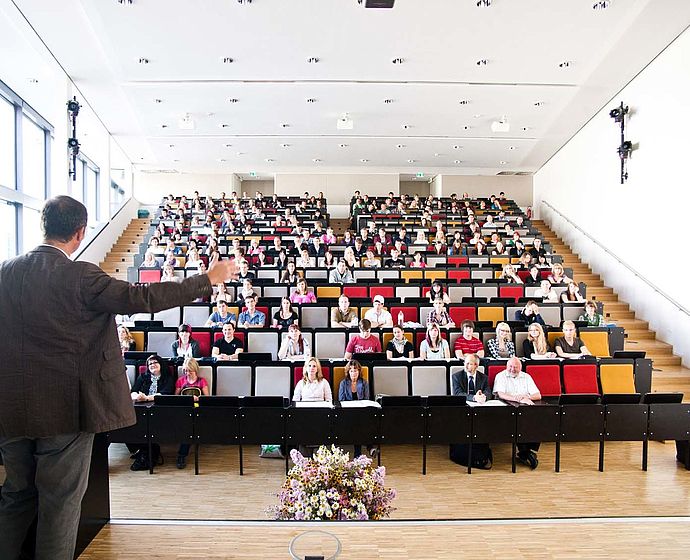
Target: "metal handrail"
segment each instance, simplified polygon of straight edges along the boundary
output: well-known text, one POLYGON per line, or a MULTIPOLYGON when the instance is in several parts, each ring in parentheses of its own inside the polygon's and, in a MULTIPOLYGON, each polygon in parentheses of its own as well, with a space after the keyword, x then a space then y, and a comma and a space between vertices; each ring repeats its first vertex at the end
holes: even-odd
POLYGON ((649 286, 653 290, 664 298, 681 312, 690 316, 690 311, 674 299, 644 277, 633 268, 584 230, 546 201, 542 199, 541 204, 549 208, 595 244, 601 249, 643 282, 649 286))

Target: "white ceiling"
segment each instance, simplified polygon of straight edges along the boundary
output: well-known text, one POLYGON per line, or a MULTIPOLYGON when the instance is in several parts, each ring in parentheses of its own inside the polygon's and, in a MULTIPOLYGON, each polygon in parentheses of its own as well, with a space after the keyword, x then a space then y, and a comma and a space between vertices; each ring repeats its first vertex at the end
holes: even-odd
POLYGON ((280 171, 376 171, 491 174, 502 171, 536 172, 601 106, 618 104, 615 94, 690 24, 690 3, 686 0, 611 0, 607 9, 593 9, 594 0, 493 0, 490 7, 477 7, 477 0, 397 0, 394 10, 365 10, 354 0, 255 0, 249 5, 232 0, 134 0, 130 6, 114 0, 14 0, 134 163, 141 167, 205 173, 257 171, 262 177, 280 171), (504 114, 510 123, 510 132, 493 134, 489 125, 504 114), (346 111, 354 121, 353 131, 337 131, 335 120, 346 111), (176 122, 188 112, 196 123, 195 131, 179 130, 176 122))

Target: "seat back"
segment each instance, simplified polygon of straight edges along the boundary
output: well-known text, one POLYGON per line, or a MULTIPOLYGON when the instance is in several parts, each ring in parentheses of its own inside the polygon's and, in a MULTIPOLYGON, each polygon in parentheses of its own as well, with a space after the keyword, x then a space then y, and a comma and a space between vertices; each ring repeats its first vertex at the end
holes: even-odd
POLYGON ((404 319, 405 322, 419 322, 419 316, 417 307, 409 306, 391 306, 390 310, 389 310, 392 316, 394 324, 398 324, 398 315, 402 310, 404 319))
POLYGON ((560 364, 528 364, 526 368, 526 372, 531 375, 540 392, 543 397, 559 396, 562 392, 560 378, 560 364))
POLYGON ((273 360, 277 359, 278 341, 278 333, 275 331, 270 331, 248 330, 246 334, 247 342, 247 351, 251 353, 271 353, 273 360))
POLYGON ((545 323, 550 326, 555 327, 559 327, 561 323, 561 306, 558 304, 544 304, 539 307, 540 313, 545 323))
POLYGON ((199 344, 201 355, 203 357, 211 357, 211 331, 198 331, 193 334, 193 337, 199 344))
POLYGON ((171 344, 176 341, 177 332, 173 331, 161 332, 163 331, 149 331, 148 334, 146 351, 156 353, 162 357, 171 357, 172 353, 171 344))
POLYGON ((205 325, 210 315, 208 306, 183 306, 183 313, 182 322, 193 327, 201 327, 205 325))
POLYGON ((329 316, 329 309, 326 305, 312 304, 305 304, 307 305, 302 305, 300 310, 301 318, 300 325, 301 323, 302 328, 312 328, 325 327, 329 326, 330 317, 329 316))
POLYGON ((343 294, 347 295, 350 298, 368 298, 368 290, 367 286, 363 286, 345 285, 343 288, 343 294))
POLYGON ((145 339, 144 332, 140 331, 130 331, 130 333, 135 342, 136 347, 136 351, 144 351, 145 345, 145 339))
POLYGON ((587 363, 585 364, 565 364, 563 367, 563 383, 565 393, 574 393, 597 394, 600 392, 597 380, 597 364, 587 363))
POLYGON ((369 289, 369 295, 372 300, 377 295, 381 295, 385 298, 391 298, 395 297, 395 286, 391 285, 372 285, 369 289))
POLYGON ((447 369, 445 365, 415 366, 412 367, 411 373, 412 395, 419 395, 423 396, 436 395, 448 395, 447 376, 447 369))
POLYGON ((144 283, 153 283, 160 282, 161 276, 161 269, 139 269, 139 282, 144 283))
POLYGON ((475 285, 473 292, 473 297, 489 298, 498 297, 498 285, 475 285))
POLYGON ((168 327, 179 327, 181 318, 180 307, 174 307, 172 308, 154 313, 153 318, 154 321, 163 321, 163 326, 168 327))
POLYGON ((341 294, 341 286, 317 286, 316 290, 316 294, 318 299, 326 298, 331 299, 338 299, 341 294))
POLYGON ((288 366, 256 366, 255 373, 254 396, 282 396, 289 399, 291 395, 291 368, 288 366))
POLYGON ((505 308, 502 306, 485 306, 479 305, 477 309, 477 319, 480 321, 491 321, 494 327, 500 322, 505 321, 505 308))
POLYGON ((599 370, 602 393, 635 393, 634 372, 634 364, 608 364, 602 363, 599 370))
POLYGON ((423 274, 424 278, 430 281, 439 280, 445 280, 447 277, 447 272, 442 269, 430 269, 426 268, 428 269, 424 269, 423 274))
POLYGON ((408 380, 408 369, 406 365, 400 365, 396 366, 374 366, 372 374, 373 388, 376 394, 382 394, 394 396, 405 396, 409 395, 408 380))
POLYGON ((402 269, 400 273, 400 277, 405 280, 408 284, 410 279, 423 279, 423 271, 419 269, 407 270, 402 269))
POLYGON ((610 357, 608 335, 608 331, 589 331, 584 329, 580 331, 580 338, 592 355, 600 358, 603 357, 610 357))
MULTIPOLYGON (((333 391, 334 399, 337 400, 339 389, 341 383, 345 378, 345 366, 337 366, 333 368, 333 391)), ((362 366, 361 376, 363 380, 369 382, 369 366, 362 366)), ((374 396, 370 391, 370 397, 373 401, 374 396)))
POLYGON ((238 365, 236 366, 218 366, 216 370, 216 395, 239 396, 251 396, 252 384, 252 368, 248 365, 238 365))
POLYGON ((346 347, 346 330, 332 330, 330 331, 316 331, 314 334, 315 349, 313 353, 318 359, 322 359, 342 358, 346 347))
POLYGON ((516 301, 524 296, 524 286, 519 284, 517 285, 505 285, 499 286, 499 297, 510 297, 515 299, 516 301))
POLYGON ((474 306, 450 306, 448 309, 449 314, 455 325, 459 327, 464 320, 477 321, 477 308, 474 306))

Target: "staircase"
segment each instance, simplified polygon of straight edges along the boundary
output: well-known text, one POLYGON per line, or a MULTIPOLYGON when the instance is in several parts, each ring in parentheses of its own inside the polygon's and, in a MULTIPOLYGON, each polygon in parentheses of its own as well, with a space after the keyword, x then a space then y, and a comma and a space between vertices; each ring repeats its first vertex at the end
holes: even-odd
POLYGON ((603 302, 605 316, 624 329, 626 334, 625 350, 645 351, 648 358, 653 360, 654 367, 681 367, 681 358, 673 354, 673 347, 667 343, 657 340, 654 331, 649 330, 648 322, 637 319, 627 303, 621 301, 611 288, 605 286, 600 276, 593 273, 591 269, 579 259, 542 220, 533 220, 531 224, 541 232, 546 242, 551 245, 553 252, 562 255, 564 267, 572 268, 575 282, 585 282, 587 299, 603 302))
POLYGON ((106 273, 115 278, 123 280, 127 280, 127 268, 133 266, 134 256, 139 253, 139 246, 144 240, 146 234, 148 233, 150 225, 150 219, 142 219, 136 218, 131 221, 113 246, 100 266, 106 273))

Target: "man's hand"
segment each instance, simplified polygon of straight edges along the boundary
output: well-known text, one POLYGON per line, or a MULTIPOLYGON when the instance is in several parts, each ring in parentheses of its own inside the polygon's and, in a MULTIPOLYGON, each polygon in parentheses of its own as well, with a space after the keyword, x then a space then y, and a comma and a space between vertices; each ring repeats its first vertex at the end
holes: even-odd
POLYGON ((207 275, 212 285, 225 282, 227 280, 236 280, 238 276, 239 272, 236 262, 237 259, 229 259, 219 260, 218 254, 216 252, 211 259, 207 275))
POLYGON ((478 390, 475 395, 474 398, 475 402, 482 404, 486 402, 486 395, 483 394, 481 390, 478 390))

